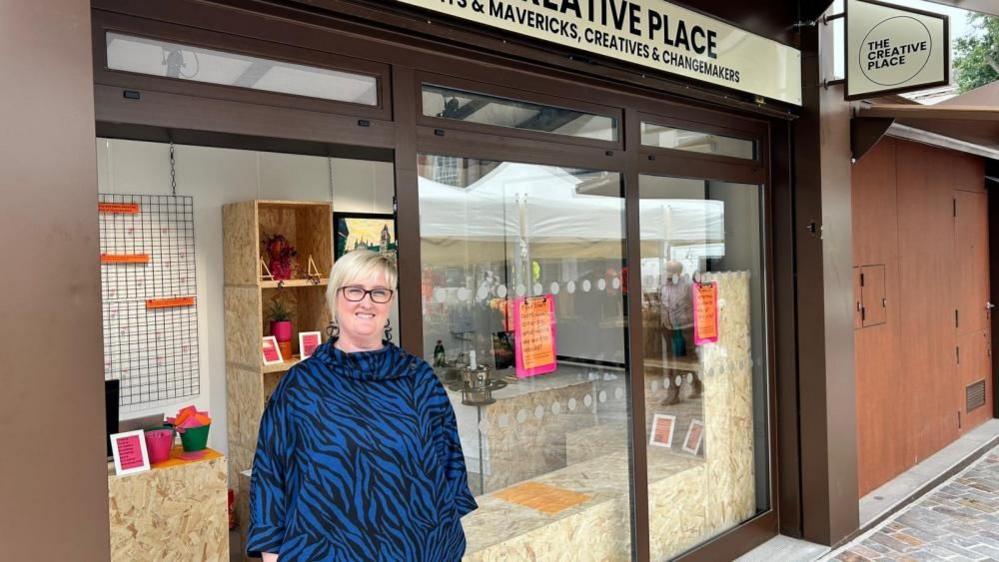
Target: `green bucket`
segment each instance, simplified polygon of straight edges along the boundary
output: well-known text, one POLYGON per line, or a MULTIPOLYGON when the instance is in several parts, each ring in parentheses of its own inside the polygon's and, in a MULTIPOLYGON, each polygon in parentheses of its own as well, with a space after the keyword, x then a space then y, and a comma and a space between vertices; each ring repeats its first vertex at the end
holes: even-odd
POLYGON ((201 451, 207 447, 207 441, 210 425, 186 429, 181 435, 182 446, 184 451, 189 452, 201 451))

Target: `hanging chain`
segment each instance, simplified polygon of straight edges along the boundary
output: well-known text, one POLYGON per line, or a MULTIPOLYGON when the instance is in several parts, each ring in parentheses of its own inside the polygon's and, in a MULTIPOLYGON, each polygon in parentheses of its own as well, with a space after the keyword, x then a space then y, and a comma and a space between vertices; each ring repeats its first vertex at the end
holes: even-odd
POLYGON ((334 191, 333 168, 333 162, 332 157, 328 157, 328 174, 330 194, 330 202, 332 203, 334 199, 334 191))
POLYGON ((174 144, 171 140, 169 151, 170 172, 171 180, 171 192, 172 196, 176 196, 176 190, 177 186, 176 177, 176 170, 175 149, 174 144))

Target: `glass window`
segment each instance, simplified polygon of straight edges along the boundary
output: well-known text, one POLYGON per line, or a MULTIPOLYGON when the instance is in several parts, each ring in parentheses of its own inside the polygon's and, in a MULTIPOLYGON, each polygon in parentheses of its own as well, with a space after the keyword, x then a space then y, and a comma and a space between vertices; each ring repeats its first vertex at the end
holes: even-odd
POLYGON ((758 186, 698 179, 640 176, 641 285, 644 334, 644 368, 647 420, 651 560, 668 560, 769 508, 767 428, 767 356, 765 339, 762 216, 762 189, 758 186))
POLYGON ((108 69, 265 91, 298 95, 322 99, 376 106, 378 102, 377 93, 377 81, 375 77, 277 61, 153 39, 108 32, 106 36, 108 69))
POLYGON ((755 141, 716 134, 683 129, 651 123, 641 122, 642 144, 647 146, 680 150, 752 160, 756 158, 755 141))
POLYGON ((618 138, 617 119, 610 117, 562 108, 512 100, 432 85, 423 85, 422 91, 423 114, 427 116, 518 129, 615 142, 618 138))
POLYGON ((623 267, 624 205, 620 175, 616 173, 422 154, 418 164, 422 269, 422 306, 425 354, 445 386, 455 409, 470 482, 480 508, 462 519, 468 538, 468 554, 475 559, 529 559, 536 552, 559 552, 564 559, 630 560, 629 431, 628 374, 625 368, 626 317, 623 297, 627 272, 623 267))

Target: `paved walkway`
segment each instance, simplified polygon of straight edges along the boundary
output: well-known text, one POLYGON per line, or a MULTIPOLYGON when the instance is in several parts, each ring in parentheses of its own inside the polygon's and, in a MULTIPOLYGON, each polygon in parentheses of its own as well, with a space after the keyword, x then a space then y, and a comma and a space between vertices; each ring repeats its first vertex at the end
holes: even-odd
POLYGON ((999 560, 999 446, 988 453, 958 475, 851 543, 833 553, 826 559, 847 562, 860 562, 870 560, 893 560, 906 561, 945 560, 959 562, 978 560, 999 560))

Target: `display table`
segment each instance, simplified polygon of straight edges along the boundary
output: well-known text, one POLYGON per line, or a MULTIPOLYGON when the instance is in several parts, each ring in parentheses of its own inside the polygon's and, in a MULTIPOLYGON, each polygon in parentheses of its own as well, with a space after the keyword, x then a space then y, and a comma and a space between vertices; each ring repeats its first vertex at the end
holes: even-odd
POLYGON ((225 561, 229 560, 227 493, 227 459, 218 452, 207 448, 202 459, 190 461, 181 460, 181 447, 175 447, 169 460, 155 465, 148 471, 122 476, 115 475, 114 464, 109 462, 108 472, 111 560, 126 562, 141 560, 172 561, 225 561))

